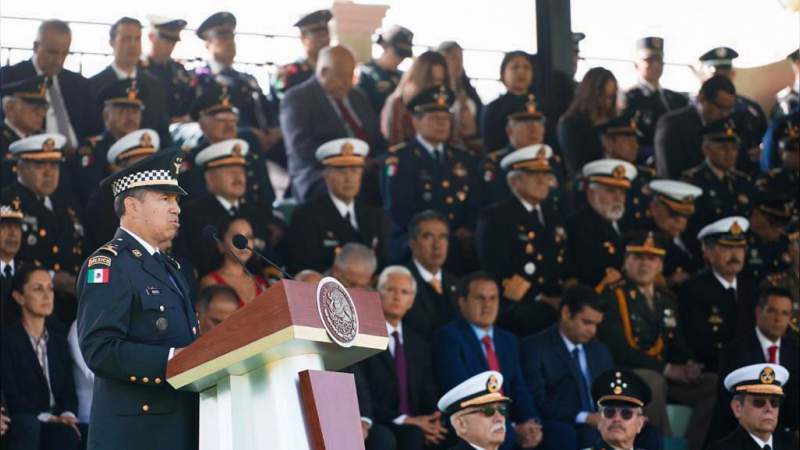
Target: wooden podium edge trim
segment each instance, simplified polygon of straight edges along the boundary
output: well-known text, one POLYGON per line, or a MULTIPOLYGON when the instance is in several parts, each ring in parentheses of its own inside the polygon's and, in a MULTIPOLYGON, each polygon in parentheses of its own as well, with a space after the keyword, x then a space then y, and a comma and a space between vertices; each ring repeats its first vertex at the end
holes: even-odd
MULTIPOLYGON (((239 362, 256 355, 262 352, 264 348, 271 348, 289 341, 297 339, 323 343, 333 343, 325 330, 320 328, 306 326, 292 325, 270 334, 239 348, 168 378, 168 382, 174 389, 179 389, 190 384, 195 381, 213 374, 239 362)), ((353 342, 353 347, 359 347, 380 350, 386 349, 388 345, 388 337, 363 334, 358 334, 353 342)))

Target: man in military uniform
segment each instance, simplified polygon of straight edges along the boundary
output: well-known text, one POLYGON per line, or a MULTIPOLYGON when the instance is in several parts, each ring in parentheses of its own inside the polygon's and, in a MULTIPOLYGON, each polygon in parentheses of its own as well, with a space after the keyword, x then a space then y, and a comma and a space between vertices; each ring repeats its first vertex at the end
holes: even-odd
POLYGON ((177 177, 182 161, 180 152, 163 151, 152 155, 103 180, 102 188, 111 190, 114 197, 114 209, 120 219, 120 226, 113 240, 96 250, 82 267, 77 288, 80 300, 77 325, 80 347, 87 365, 95 375, 88 449, 194 449, 198 447, 197 394, 173 389, 166 381, 167 361, 196 339, 199 327, 186 281, 180 273, 177 261, 159 251, 160 244, 172 240, 178 230, 180 209, 176 199, 185 192, 178 184, 177 177))
POLYGON ((695 255, 699 255, 699 242, 694 238, 702 227, 723 217, 738 215, 749 217, 752 206, 753 187, 749 176, 735 169, 737 156, 740 150, 740 139, 731 119, 709 123, 702 130, 702 150, 706 161, 683 173, 682 180, 700 187, 704 194, 697 202, 697 211, 690 219, 684 237, 689 248, 695 255))
POLYGON ((692 414, 686 434, 690 449, 699 450, 702 446, 709 424, 715 401, 714 397, 717 379, 715 374, 703 373, 703 366, 694 362, 678 322, 677 307, 671 293, 656 286, 656 280, 662 275, 663 261, 666 251, 661 241, 654 236, 653 232, 636 232, 629 238, 625 248, 624 280, 606 287, 603 296, 606 307, 605 318, 600 326, 599 339, 608 345, 616 363, 632 369, 647 382, 653 392, 653 401, 644 411, 650 421, 670 435, 670 425, 666 412, 667 400, 692 405, 692 414))
POLYGON ((39 134, 18 140, 9 147, 17 162, 17 180, 1 189, 0 198, 4 203, 18 200, 25 215, 22 226, 22 247, 19 254, 26 261, 41 265, 54 272, 53 280, 56 293, 55 315, 65 323, 71 323, 75 316, 75 277, 84 258, 84 230, 80 216, 80 210, 69 193, 57 190, 60 181, 60 164, 62 160, 62 150, 67 138, 58 134, 39 134))
POLYGON ((361 66, 359 78, 357 85, 368 97, 375 113, 380 113, 387 98, 395 89, 399 83, 403 73, 396 68, 406 59, 413 56, 413 33, 406 28, 399 26, 393 26, 379 36, 377 42, 383 49, 381 56, 368 62, 361 66))
POLYGON ((148 32, 148 38, 151 44, 151 48, 146 58, 140 62, 141 69, 159 80, 170 99, 167 102, 168 112, 171 122, 184 122, 189 120, 188 115, 194 93, 191 83, 191 77, 187 71, 181 63, 171 58, 172 53, 177 42, 181 40, 180 34, 187 22, 183 20, 149 14, 147 17, 152 29, 148 32))
POLYGON ((383 267, 388 263, 389 253, 388 242, 391 229, 390 219, 382 209, 368 205, 358 198, 366 157, 370 151, 367 142, 352 138, 340 138, 325 143, 316 151, 316 158, 324 165, 323 176, 327 189, 327 195, 323 194, 300 205, 293 213, 288 242, 289 271, 294 273, 308 268, 322 272, 330 268, 336 255, 347 242, 358 242, 372 249, 377 257, 379 267, 383 267))
POLYGON ((300 32, 300 40, 306 56, 300 58, 295 61, 280 68, 273 86, 275 90, 281 98, 286 91, 298 85, 314 75, 317 58, 320 50, 330 44, 329 22, 333 18, 330 10, 324 9, 309 13, 301 17, 293 26, 298 28, 300 32))
POLYGON ((748 238, 748 253, 744 272, 757 283, 761 282, 767 275, 785 270, 791 263, 791 258, 789 252, 789 241, 784 231, 795 213, 793 206, 794 198, 787 197, 784 192, 768 191, 757 191, 754 197, 754 205, 750 219, 751 234, 748 238))
MULTIPOLYGON (((731 116, 736 124, 737 131, 741 140, 741 147, 744 151, 740 153, 736 166, 740 170, 750 175, 755 174, 758 170, 758 163, 760 156, 760 145, 767 128, 766 117, 761 107, 754 101, 741 95, 737 95, 735 107, 731 116)), ((718 47, 703 54, 699 59, 711 76, 718 75, 724 76, 733 81, 736 73, 732 65, 734 59, 738 57, 738 53, 733 49, 726 47, 718 47)))
MULTIPOLYGON (((228 139, 207 146, 196 155, 195 162, 197 169, 202 170, 205 183, 204 189, 206 193, 195 197, 192 201, 185 203, 181 231, 185 240, 182 244, 189 246, 187 253, 200 276, 219 268, 223 261, 215 245, 193 245, 205 240, 203 229, 209 225, 218 227, 232 216, 242 217, 248 220, 253 230, 253 247, 261 253, 269 253, 268 249, 270 233, 267 213, 261 205, 247 201, 246 194, 248 187, 246 183, 247 155, 249 151, 249 144, 241 139, 228 139)), ((255 260, 253 264, 260 265, 255 260)))
POLYGON ((476 448, 486 450, 498 450, 504 442, 506 435, 506 418, 509 414, 511 399, 505 395, 502 389, 503 381, 503 375, 497 371, 490 370, 474 375, 452 388, 439 399, 437 406, 443 415, 448 416, 451 425, 459 439, 457 444, 450 450, 470 450, 476 448))
MULTIPOLYGON (((107 190, 98 187, 89 197, 85 217, 93 219, 85 223, 87 248, 97 248, 112 239, 119 224, 118 218, 113 211, 113 195, 107 190)), ((106 156, 108 166, 111 173, 115 173, 153 153, 160 149, 160 138, 154 130, 148 129, 140 129, 132 132, 119 139, 110 147, 106 156)))
POLYGON ((776 94, 776 104, 773 108, 770 118, 774 118, 787 115, 800 106, 800 49, 796 49, 786 57, 790 61, 795 77, 794 82, 791 86, 787 86, 776 94))
POLYGON ((641 135, 639 139, 641 150, 638 161, 649 164, 651 159, 654 155, 654 138, 656 124, 660 116, 667 112, 688 106, 688 99, 683 95, 660 86, 660 79, 663 73, 664 61, 664 38, 650 36, 639 39, 636 44, 637 50, 634 64, 639 77, 637 84, 624 93, 623 102, 623 114, 633 115, 639 113, 641 135))
POLYGON ((647 420, 644 415, 642 409, 649 404, 652 395, 647 383, 632 371, 625 369, 618 368, 609 370, 599 375, 592 383, 591 391, 593 399, 599 408, 600 416, 598 427, 601 437, 598 443, 586 450, 634 450, 634 442, 636 437, 642 430, 647 420))
POLYGON ((719 355, 723 345, 740 333, 749 332, 755 326, 754 309, 758 295, 755 284, 749 279, 741 274, 745 262, 747 239, 746 233, 750 223, 743 217, 734 216, 724 218, 710 224, 703 228, 698 235, 703 244, 703 256, 709 266, 685 282, 679 293, 679 315, 685 335, 693 337, 689 341, 689 346, 697 361, 704 366, 707 371, 717 372, 719 355))
POLYGON ((549 161, 553 154, 549 146, 538 144, 519 149, 502 158, 501 166, 506 173, 506 179, 513 196, 488 208, 482 213, 477 225, 476 240, 480 266, 494 275, 503 288, 504 310, 500 319, 504 326, 519 336, 527 336, 552 325, 557 319, 557 310, 563 284, 568 272, 568 241, 561 216, 547 200, 553 176, 549 161))
POLYGON ((9 146, 13 142, 41 131, 43 127, 49 104, 46 98, 47 78, 43 76, 39 76, 25 80, 4 85, 0 89, 4 121, 0 127, 0 181, 2 186, 8 186, 16 177, 15 166, 9 146))
MULTIPOLYGON (((503 171, 500 166, 500 161, 511 152, 521 148, 544 143, 545 135, 545 117, 537 108, 534 95, 530 93, 526 101, 517 103, 508 117, 505 131, 508 137, 508 144, 502 148, 492 151, 479 163, 480 177, 481 205, 486 206, 509 199, 511 195, 503 171)), ((557 154, 552 157, 558 158, 557 154)))
POLYGON ((474 161, 468 152, 447 145, 452 119, 449 111, 454 99, 453 91, 443 86, 426 89, 417 95, 407 104, 418 136, 401 146, 391 149, 384 162, 382 177, 383 204, 394 224, 392 235, 398 249, 403 249, 407 241, 407 226, 412 216, 423 210, 433 209, 447 216, 452 232, 448 264, 453 272, 464 273, 477 262, 474 247, 474 232, 479 199, 475 179, 474 161))
POLYGON ((21 266, 22 262, 17 255, 21 247, 22 239, 22 222, 24 215, 20 209, 21 205, 19 199, 11 199, 10 202, 3 201, 0 205, 0 324, 5 325, 19 319, 17 304, 11 296, 11 292, 15 273, 21 266))
POLYGON ((677 288, 703 267, 703 261, 692 254, 686 245, 682 236, 686 229, 689 218, 696 212, 695 200, 703 194, 702 189, 690 184, 673 180, 659 180, 649 182, 651 197, 648 210, 651 219, 643 228, 661 233, 669 239, 663 244, 666 251, 663 263, 663 272, 667 286, 673 289, 677 288))
POLYGON ((791 259, 791 263, 788 268, 783 271, 769 275, 763 279, 760 287, 762 291, 770 287, 778 287, 784 289, 790 293, 793 306, 787 336, 792 337, 796 342, 800 337, 800 234, 799 227, 800 223, 795 219, 790 224, 785 231, 789 244, 789 254, 791 259))
POLYGON ((789 378, 789 371, 781 365, 773 364, 754 364, 739 368, 725 377, 724 384, 727 391, 731 393, 730 407, 738 421, 739 427, 731 434, 708 447, 709 450, 783 450, 796 449, 798 445, 797 438, 788 432, 778 428, 778 416, 784 396, 783 387, 789 378))
POLYGON ((602 159, 586 164, 582 169, 588 206, 584 208, 568 221, 568 234, 571 244, 571 253, 577 256, 572 262, 572 274, 582 283, 592 286, 603 284, 619 279, 619 270, 623 261, 623 230, 619 222, 624 217, 627 192, 637 175, 637 169, 627 161, 612 159, 602 159))
POLYGON ((107 156, 108 149, 120 138, 140 128, 142 115, 145 106, 142 100, 142 89, 136 79, 124 79, 113 82, 98 94, 98 101, 102 106, 103 121, 105 125, 105 129, 102 134, 90 138, 82 144, 75 155, 67 159, 66 166, 73 181, 73 189, 78 201, 83 205, 87 205, 89 197, 97 191, 100 181, 111 173, 107 156))
POLYGON ((235 16, 228 12, 218 12, 209 17, 196 29, 196 35, 203 41, 208 52, 207 65, 196 68, 192 84, 195 89, 195 98, 203 96, 208 89, 215 90, 218 84, 226 86, 230 103, 239 110, 239 126, 250 128, 259 140, 261 152, 282 151, 280 147, 281 135, 278 125, 277 110, 266 98, 257 81, 252 75, 237 71, 233 66, 236 50, 235 36, 236 20, 235 16))
POLYGON ((800 211, 800 163, 800 112, 784 117, 777 126, 774 132, 780 163, 780 167, 775 168, 760 176, 755 182, 757 189, 772 192, 782 193, 794 199, 794 208, 800 211))

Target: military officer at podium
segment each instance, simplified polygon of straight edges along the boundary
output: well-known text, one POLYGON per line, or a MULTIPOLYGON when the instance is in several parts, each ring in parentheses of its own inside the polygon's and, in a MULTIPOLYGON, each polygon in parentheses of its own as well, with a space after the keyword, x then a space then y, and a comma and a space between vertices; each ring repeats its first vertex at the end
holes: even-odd
POLYGON ((182 163, 181 153, 162 150, 104 179, 100 188, 110 190, 114 196, 114 209, 121 222, 114 239, 96 250, 83 266, 77 284, 79 299, 78 332, 81 351, 87 364, 96 375, 90 425, 92 430, 87 442, 89 450, 104 449, 194 449, 198 448, 197 394, 174 390, 166 382, 166 372, 168 360, 196 339, 199 327, 186 281, 180 273, 178 262, 159 251, 159 245, 174 238, 178 228, 180 208, 177 199, 186 192, 178 186, 177 175, 182 163))

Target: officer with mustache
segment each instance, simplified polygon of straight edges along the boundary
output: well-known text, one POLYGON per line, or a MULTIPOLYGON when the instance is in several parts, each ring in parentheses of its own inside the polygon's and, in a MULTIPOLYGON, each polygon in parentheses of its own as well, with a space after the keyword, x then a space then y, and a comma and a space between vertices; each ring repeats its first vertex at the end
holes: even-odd
POLYGON ((635 438, 641 431, 647 421, 643 413, 643 409, 650 401, 652 393, 646 382, 632 371, 625 369, 610 369, 597 377, 592 384, 592 398, 596 402, 600 416, 598 427, 601 437, 600 441, 592 447, 584 450, 635 450, 634 443, 635 438))

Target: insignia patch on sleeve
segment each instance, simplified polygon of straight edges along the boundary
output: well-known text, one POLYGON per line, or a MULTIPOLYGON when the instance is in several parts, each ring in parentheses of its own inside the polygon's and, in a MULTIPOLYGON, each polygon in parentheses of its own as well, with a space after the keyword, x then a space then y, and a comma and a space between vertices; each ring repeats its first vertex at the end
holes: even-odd
POLYGON ((109 282, 110 278, 110 270, 107 268, 97 268, 93 269, 89 269, 87 272, 87 284, 104 284, 109 282))
POLYGON ((97 265, 100 265, 110 267, 111 265, 111 258, 107 256, 94 256, 90 258, 89 258, 87 266, 90 267, 97 265))

